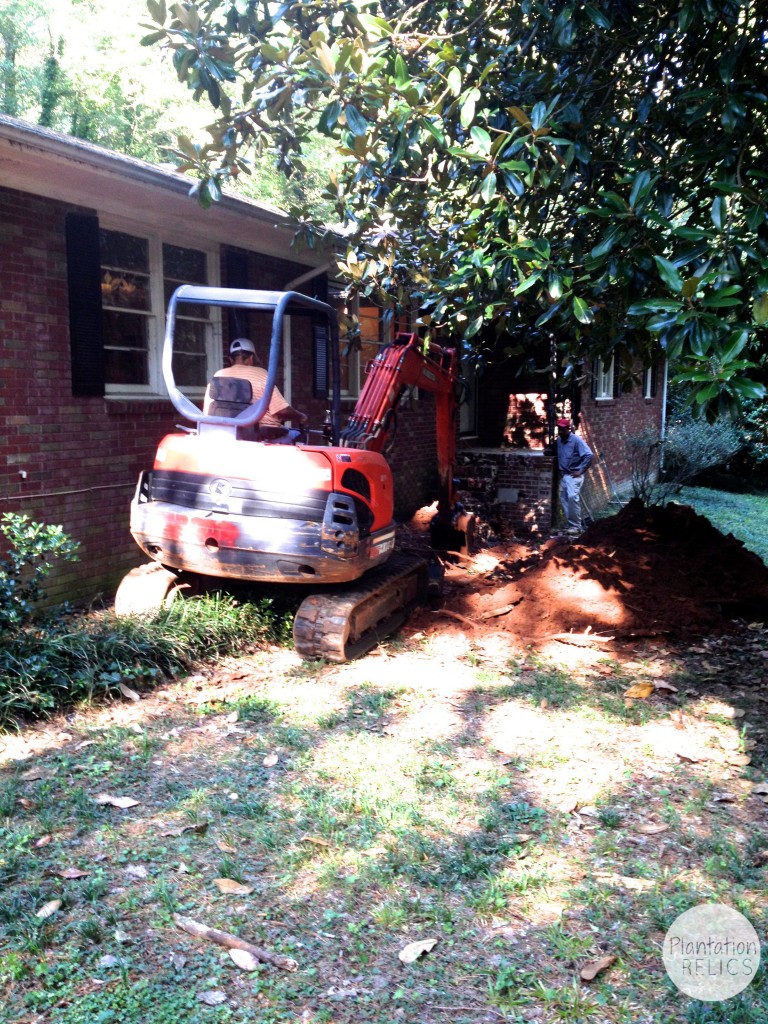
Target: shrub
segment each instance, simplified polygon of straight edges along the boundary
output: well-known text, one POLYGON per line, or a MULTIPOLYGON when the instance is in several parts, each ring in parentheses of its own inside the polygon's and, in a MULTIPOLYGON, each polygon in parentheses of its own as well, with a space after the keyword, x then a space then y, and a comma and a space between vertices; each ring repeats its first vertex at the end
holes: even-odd
POLYGON ((117 618, 109 612, 83 614, 35 615, 36 603, 43 594, 42 582, 51 570, 54 558, 76 558, 77 545, 58 527, 31 522, 28 517, 5 514, 0 523, 11 547, 7 558, 0 565, 0 725, 8 726, 22 717, 45 717, 59 708, 116 691, 121 683, 136 688, 145 688, 171 676, 189 671, 195 663, 222 653, 244 651, 268 637, 284 641, 290 633, 290 614, 270 599, 240 602, 226 595, 214 594, 188 601, 179 600, 152 619, 117 618))

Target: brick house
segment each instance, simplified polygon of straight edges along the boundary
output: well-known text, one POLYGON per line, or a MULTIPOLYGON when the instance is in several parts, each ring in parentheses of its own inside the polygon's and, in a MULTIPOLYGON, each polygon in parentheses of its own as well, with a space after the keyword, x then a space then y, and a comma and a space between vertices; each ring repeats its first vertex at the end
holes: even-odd
MULTIPOLYGON (((87 599, 112 592, 124 573, 144 559, 128 532, 129 506, 140 470, 151 466, 157 443, 180 420, 165 393, 160 364, 165 308, 172 289, 181 282, 285 290, 290 287, 324 299, 330 253, 292 248, 296 226, 281 212, 262 204, 227 197, 206 212, 188 195, 189 183, 178 174, 15 119, 0 115, 0 474, 0 511, 23 512, 42 522, 59 524, 82 545, 79 562, 60 568, 49 589, 51 600, 87 599)), ((220 317, 202 307, 184 321, 184 343, 175 348, 176 381, 191 398, 202 399, 205 383, 221 365, 233 333, 249 333, 264 361, 269 334, 267 314, 249 312, 247 322, 220 317)), ((399 421, 397 446, 392 458, 400 518, 419 508, 435 475, 434 411, 425 395, 399 421)), ((309 414, 310 424, 320 428, 328 402, 316 385, 311 322, 291 317, 278 385, 288 401, 309 414)), ((383 338, 369 311, 363 310, 363 349, 345 360, 342 407, 351 412, 367 358, 383 338)))

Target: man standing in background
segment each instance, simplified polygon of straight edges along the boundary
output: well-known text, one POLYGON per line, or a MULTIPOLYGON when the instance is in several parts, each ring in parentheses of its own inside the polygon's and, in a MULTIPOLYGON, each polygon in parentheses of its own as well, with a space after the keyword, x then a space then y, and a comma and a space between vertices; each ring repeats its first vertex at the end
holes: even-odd
POLYGON ((565 417, 557 420, 558 436, 556 442, 556 448, 560 478, 559 492, 561 505, 566 519, 566 531, 569 536, 578 536, 582 531, 581 502, 580 496, 585 473, 593 459, 593 453, 584 440, 573 432, 571 421, 565 417))

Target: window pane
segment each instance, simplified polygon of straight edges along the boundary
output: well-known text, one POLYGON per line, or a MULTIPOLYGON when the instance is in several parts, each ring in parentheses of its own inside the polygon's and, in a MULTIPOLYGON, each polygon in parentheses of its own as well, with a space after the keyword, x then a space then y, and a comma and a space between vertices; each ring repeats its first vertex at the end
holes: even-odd
POLYGON ((197 250, 184 248, 165 243, 163 243, 163 269, 164 277, 172 279, 177 283, 203 284, 207 283, 206 255, 202 252, 197 250))
POLYGON ((203 387, 207 383, 206 326, 203 322, 181 320, 177 320, 174 341, 173 368, 175 380, 179 386, 203 387))
POLYGON ((103 315, 103 324, 105 348, 105 378, 108 383, 119 384, 140 384, 145 385, 149 383, 148 364, 148 318, 135 314, 105 311, 103 315))
POLYGON ((185 354, 174 352, 174 377, 177 385, 191 387, 204 386, 207 381, 205 354, 201 355, 185 354))
POLYGON ((117 307, 150 311, 150 301, 149 280, 147 276, 124 272, 102 267, 102 279, 101 283, 102 299, 102 305, 106 307, 117 307))
POLYGON ((102 265, 127 271, 149 272, 148 240, 120 232, 104 230, 100 230, 100 244, 102 265))

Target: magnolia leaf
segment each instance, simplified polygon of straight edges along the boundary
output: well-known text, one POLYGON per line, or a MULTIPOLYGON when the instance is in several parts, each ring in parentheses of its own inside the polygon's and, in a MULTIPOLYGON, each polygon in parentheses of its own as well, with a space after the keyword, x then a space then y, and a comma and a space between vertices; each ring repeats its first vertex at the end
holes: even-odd
POLYGON ((624 696, 635 699, 645 699, 652 695, 655 689, 654 683, 638 683, 631 686, 624 692, 624 696))
POLYGON ((753 785, 751 791, 754 795, 768 795, 768 782, 761 782, 753 785))
POLYGON ((245 950, 236 948, 228 949, 229 956, 237 966, 243 970, 252 972, 259 969, 259 961, 249 952, 245 950))
POLYGON ((264 767, 273 767, 278 764, 279 759, 279 755, 273 752, 265 756, 262 763, 264 767))
POLYGON ((678 692, 678 688, 671 684, 663 680, 654 680, 654 689, 657 691, 672 693, 678 692))
POLYGON ((52 778, 55 772, 41 766, 37 766, 23 773, 20 777, 22 781, 33 781, 46 780, 52 778))
POLYGON ((330 848, 333 844, 326 840, 319 837, 311 836, 304 836, 301 841, 322 847, 330 848))
POLYGON ((356 107, 350 104, 344 108, 344 112, 347 126, 354 136, 363 137, 368 133, 369 124, 366 119, 356 107))
POLYGON ((102 805, 107 805, 122 809, 128 809, 141 803, 137 800, 129 797, 114 796, 105 793, 101 793, 94 797, 95 802, 102 805))
POLYGON ((683 281, 675 265, 661 256, 653 256, 661 277, 671 290, 678 293, 683 291, 683 281))
POLYGON ((436 945, 438 940, 435 938, 415 941, 408 944, 398 953, 398 959, 405 964, 411 964, 428 952, 436 945))
POLYGON ((55 914, 63 905, 63 901, 60 899, 55 899, 46 903, 36 912, 35 916, 39 919, 43 920, 48 918, 55 914))
POLYGON ((662 823, 644 823, 637 826, 635 830, 641 834, 646 835, 653 835, 661 833, 669 829, 669 825, 662 823))
POLYGON ((254 891, 253 886, 249 886, 228 878, 217 878, 213 880, 216 886, 222 894, 233 895, 248 895, 254 891))
POLYGON ((34 846, 36 848, 41 848, 49 844, 52 840, 52 835, 46 834, 35 841, 34 846))
POLYGON ((573 311, 575 316, 578 321, 584 324, 589 324, 593 322, 594 318, 593 314, 587 302, 583 299, 578 297, 574 297, 573 302, 573 311))
POLYGON ((60 877, 66 879, 75 879, 88 876, 89 872, 78 869, 74 867, 69 867, 55 873, 60 877))
POLYGON ((330 76, 334 75, 336 71, 336 66, 332 51, 325 42, 320 42, 315 48, 314 53, 323 70, 330 76))
POLYGON ((753 316, 756 323, 760 325, 765 325, 768 321, 768 292, 763 292, 755 297, 753 304, 753 316))
POLYGON ((120 681, 118 688, 123 695, 128 699, 132 701, 137 702, 141 700, 140 694, 120 681))
POLYGON ((616 955, 608 955, 598 960, 588 963, 581 968, 580 974, 580 978, 585 981, 591 981, 601 973, 610 967, 616 960, 616 955))
POLYGON ((220 840, 216 840, 216 845, 222 852, 229 853, 237 853, 237 848, 223 840, 219 839, 220 840))

